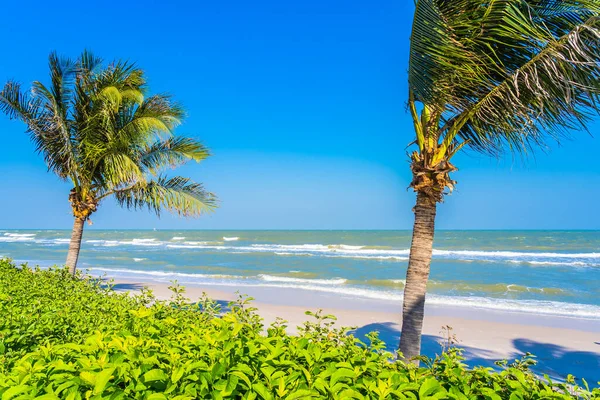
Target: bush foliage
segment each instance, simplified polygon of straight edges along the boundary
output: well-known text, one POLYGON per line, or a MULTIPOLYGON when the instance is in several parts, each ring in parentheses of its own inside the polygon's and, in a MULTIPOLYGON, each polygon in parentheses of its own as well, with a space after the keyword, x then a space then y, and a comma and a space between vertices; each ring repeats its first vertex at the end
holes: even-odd
POLYGON ((137 295, 119 294, 100 281, 81 274, 74 279, 63 269, 42 270, 16 266, 8 260, 0 260, 0 399, 149 399, 303 399, 316 398, 339 399, 485 399, 600 398, 600 392, 538 379, 528 370, 529 360, 518 361, 497 372, 484 368, 469 369, 463 364, 460 350, 452 349, 434 360, 424 360, 424 368, 404 363, 383 350, 384 344, 372 333, 368 345, 348 334, 348 330, 333 328, 332 317, 313 313, 314 320, 301 327, 297 335, 287 335, 285 321, 281 320, 265 328, 246 297, 242 297, 224 310, 206 297, 196 304, 189 304, 182 288, 174 283, 172 300, 159 302, 148 289, 137 295))

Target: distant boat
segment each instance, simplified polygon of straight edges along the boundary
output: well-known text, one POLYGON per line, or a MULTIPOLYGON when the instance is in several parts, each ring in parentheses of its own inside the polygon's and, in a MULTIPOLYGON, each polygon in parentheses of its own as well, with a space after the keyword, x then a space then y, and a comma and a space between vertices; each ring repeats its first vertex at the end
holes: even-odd
POLYGON ((239 237, 223 237, 223 240, 226 241, 235 241, 239 240, 239 237))

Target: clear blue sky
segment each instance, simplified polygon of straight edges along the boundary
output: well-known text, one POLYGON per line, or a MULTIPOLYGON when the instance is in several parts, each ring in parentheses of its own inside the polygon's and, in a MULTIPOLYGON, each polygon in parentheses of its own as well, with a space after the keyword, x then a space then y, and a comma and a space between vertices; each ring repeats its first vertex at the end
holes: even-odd
MULTIPOLYGON (((178 131, 200 137, 215 155, 203 164, 186 167, 182 172, 203 183, 220 197, 222 206, 215 214, 194 221, 165 216, 160 220, 145 212, 126 212, 107 201, 93 217, 94 228, 155 228, 400 229, 411 228, 414 194, 406 190, 411 179, 405 149, 413 134, 409 116, 405 113, 408 46, 413 8, 412 1, 384 0, 375 3, 355 0, 258 1, 65 1, 57 3, 36 0, 8 2, 3 5, 4 18, 0 30, 3 41, 0 81, 15 79, 27 84, 36 79, 47 80, 47 56, 51 50, 75 57, 86 47, 106 59, 123 58, 135 61, 146 70, 153 92, 170 92, 187 107, 189 116, 178 131)), ((458 189, 439 209, 438 227, 445 229, 490 229, 519 228, 600 229, 597 200, 600 196, 600 168, 596 158, 598 141, 581 132, 575 132, 575 141, 556 146, 525 163, 510 159, 494 160, 473 154, 456 157, 458 189)), ((1 117, 2 153, 0 160, 0 228, 70 228, 72 222, 67 197, 70 187, 48 174, 40 157, 35 154, 22 124, 1 117)), ((589 127, 595 136, 600 136, 600 122, 589 127)))

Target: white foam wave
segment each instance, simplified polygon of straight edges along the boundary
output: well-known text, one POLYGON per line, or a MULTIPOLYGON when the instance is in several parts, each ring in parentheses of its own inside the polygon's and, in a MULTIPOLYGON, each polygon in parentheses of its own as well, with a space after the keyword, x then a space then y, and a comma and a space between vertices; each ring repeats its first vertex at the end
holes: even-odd
MULTIPOLYGON (((168 278, 174 279, 183 278, 192 278, 196 280, 207 279, 246 279, 246 277, 242 276, 222 274, 209 274, 187 273, 163 271, 147 271, 119 268, 113 268, 91 267, 90 272, 98 271, 110 273, 122 274, 123 276, 132 275, 145 275, 153 277, 168 278)), ((207 282, 203 282, 201 283, 207 284, 207 282)))
POLYGON ((308 279, 298 278, 279 276, 274 276, 263 274, 259 275, 259 277, 261 280, 269 282, 279 282, 300 283, 304 283, 320 285, 342 285, 348 281, 342 278, 326 279, 308 279))
MULTIPOLYGON (((295 245, 281 244, 262 244, 240 245, 235 244, 239 237, 223 237, 224 242, 206 241, 185 241, 186 237, 180 236, 173 236, 170 240, 162 241, 155 238, 135 238, 127 240, 101 239, 86 240, 94 246, 110 247, 123 246, 156 247, 179 249, 215 250, 224 252, 239 253, 257 252, 270 253, 279 256, 313 256, 337 258, 347 258, 373 260, 404 261, 408 260, 409 249, 397 249, 375 248, 358 245, 336 244, 299 244, 295 245)), ((600 267, 600 252, 576 253, 554 252, 471 250, 453 250, 433 249, 434 260, 451 260, 463 262, 470 262, 477 261, 519 263, 531 265, 547 266, 600 267)), ((0 242, 28 242, 32 241, 46 245, 58 245, 66 243, 70 240, 65 238, 51 239, 36 239, 36 233, 22 233, 4 232, 0 238, 0 242)))
POLYGON ((211 250, 209 249, 216 250, 226 250, 231 248, 224 246, 218 246, 209 244, 209 242, 185 242, 181 244, 170 244, 166 245, 167 248, 184 249, 202 249, 211 250))
POLYGON ((11 233, 7 232, 2 236, 0 236, 0 242, 21 242, 34 241, 35 239, 36 234, 25 234, 11 233))
POLYGON ((135 238, 130 240, 124 240, 120 241, 118 240, 86 240, 86 242, 95 246, 112 247, 124 245, 137 246, 162 246, 164 243, 153 238, 135 238))
POLYGON ((139 239, 135 238, 130 241, 130 242, 126 241, 120 242, 128 244, 129 243, 133 245, 146 246, 158 246, 162 245, 162 242, 160 242, 153 238, 149 238, 139 239))
POLYGON ((144 258, 134 258, 132 259, 136 262, 140 262, 148 259, 144 258))
POLYGON ((337 255, 335 256, 343 255, 355 257, 367 257, 371 256, 388 257, 406 257, 409 253, 409 249, 395 250, 369 249, 362 246, 336 245, 311 244, 293 245, 266 244, 254 244, 248 247, 256 251, 260 251, 280 253, 309 253, 315 255, 322 254, 337 255))
POLYGON ((303 253, 285 252, 275 252, 274 254, 281 256, 314 256, 314 254, 308 253, 303 253))
POLYGON ((360 250, 364 248, 364 246, 348 245, 338 244, 340 245, 332 245, 326 246, 331 249, 350 250, 360 250))
MULTIPOLYGON (((210 286, 261 287, 266 287, 288 289, 295 289, 341 295, 353 298, 362 298, 387 301, 401 302, 403 298, 402 291, 396 290, 379 290, 349 285, 345 285, 346 279, 305 279, 264 275, 257 277, 248 277, 232 275, 215 275, 191 273, 183 273, 163 271, 146 271, 126 269, 100 268, 94 267, 91 271, 100 271, 123 277, 130 276, 140 277, 145 275, 149 281, 165 282, 176 279, 185 284, 198 284, 210 286)), ((474 296, 452 296, 429 294, 427 298, 427 304, 434 305, 497 310, 497 311, 530 313, 596 319, 600 319, 600 306, 552 301, 503 299, 474 296)), ((402 283, 402 280, 393 280, 397 283, 402 283)))
POLYGON ((526 252, 504 251, 483 251, 461 250, 438 250, 434 249, 433 252, 434 256, 455 256, 478 257, 507 258, 519 258, 523 257, 540 258, 568 258, 579 259, 577 258, 586 259, 600 259, 600 253, 566 253, 544 252, 526 252))
POLYGON ((571 303, 552 301, 499 299, 482 297, 468 297, 454 296, 428 295, 427 302, 429 304, 475 308, 498 310, 499 311, 521 312, 538 314, 568 316, 595 319, 600 319, 600 307, 595 305, 571 303))
POLYGON ((506 262, 518 264, 544 265, 561 266, 600 266, 600 264, 596 263, 592 263, 579 261, 568 262, 554 261, 547 261, 525 260, 507 260, 506 262))

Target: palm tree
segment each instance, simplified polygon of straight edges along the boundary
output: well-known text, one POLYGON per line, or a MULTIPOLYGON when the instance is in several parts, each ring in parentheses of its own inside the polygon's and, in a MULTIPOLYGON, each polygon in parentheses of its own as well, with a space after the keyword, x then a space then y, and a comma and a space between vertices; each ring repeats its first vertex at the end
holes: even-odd
POLYGON ((181 121, 185 111, 165 95, 146 96, 146 84, 143 71, 126 62, 116 62, 104 67, 102 61, 85 51, 77 61, 58 57, 54 52, 49 56, 50 86, 35 81, 30 92, 23 91, 18 83, 8 82, 0 93, 0 109, 10 116, 24 122, 38 152, 42 154, 49 169, 61 179, 72 183, 69 199, 74 217, 74 222, 66 264, 71 273, 75 274, 80 248, 84 224, 97 209, 102 200, 112 195, 121 206, 131 209, 146 208, 160 216, 161 211, 166 210, 187 217, 196 217, 216 207, 216 198, 199 184, 181 176, 167 177, 165 169, 178 167, 190 160, 199 162, 209 156, 209 150, 195 139, 173 135, 173 130, 181 121))
POLYGON ((463 146, 496 156, 505 151, 526 154, 549 139, 557 140, 574 130, 584 130, 591 117, 597 114, 600 89, 600 2, 596 0, 416 0, 409 63, 409 109, 413 119, 416 138, 412 145, 416 147, 410 156, 413 179, 410 185, 416 193, 415 219, 404 296, 400 351, 407 360, 419 354, 427 283, 432 255, 436 206, 456 185, 449 174, 457 170, 450 161, 463 146))

